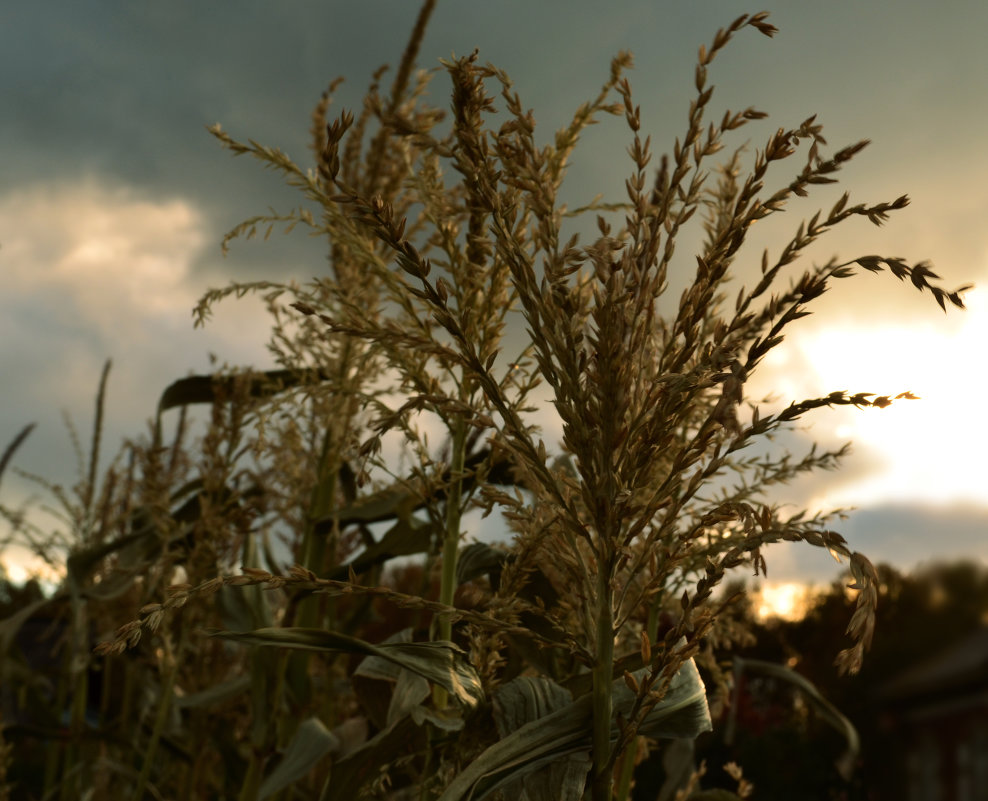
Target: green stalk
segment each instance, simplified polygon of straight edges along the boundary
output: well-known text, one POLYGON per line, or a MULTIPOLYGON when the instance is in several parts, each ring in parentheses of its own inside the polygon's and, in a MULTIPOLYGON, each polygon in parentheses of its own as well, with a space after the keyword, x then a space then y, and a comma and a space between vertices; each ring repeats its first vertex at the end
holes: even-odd
POLYGON ((161 694, 151 736, 144 755, 144 759, 140 775, 132 797, 133 801, 142 801, 145 795, 145 791, 161 735, 167 722, 173 696, 176 667, 174 659, 168 649, 166 640, 166 652, 165 657, 169 662, 161 688, 161 694))
POLYGON ((628 745, 620 761, 620 768, 619 783, 616 794, 616 801, 629 801, 631 798, 631 788, 635 765, 635 761, 638 743, 638 738, 634 737, 628 745))
POLYGON ((602 559, 597 574, 597 641, 596 658, 593 670, 592 773, 591 795, 592 801, 612 801, 612 773, 609 766, 612 710, 612 678, 614 655, 614 625, 612 603, 613 591, 611 587, 609 566, 602 559))
POLYGON ((261 783, 262 775, 262 760, 257 758, 255 753, 248 764, 248 769, 241 787, 240 793, 238 797, 238 801, 252 801, 256 798, 258 789, 261 783))
MULTIPOLYGON (((56 779, 59 771, 59 765, 63 752, 60 743, 53 739, 48 744, 46 756, 43 790, 43 797, 47 798, 53 796, 56 779)), ((72 655, 67 649, 63 659, 64 665, 60 672, 56 691, 54 711, 57 716, 65 706, 69 691, 68 686, 72 655)), ((66 764, 66 771, 73 766, 66 764)))
MULTIPOLYGON (((323 438, 316 483, 312 491, 303 540, 302 564, 318 575, 323 575, 326 569, 325 561, 327 548, 331 547, 335 550, 335 531, 327 537, 316 536, 316 523, 335 513, 339 460, 332 427, 329 427, 323 438)), ((334 623, 323 618, 326 601, 325 595, 312 595, 299 601, 294 625, 311 628, 332 628, 334 623)), ((310 653, 303 651, 293 651, 285 666, 288 672, 288 684, 292 689, 297 699, 309 694, 308 668, 310 653)), ((281 699, 279 695, 274 700, 276 709, 281 699)), ((283 625, 292 625, 288 620, 283 625)), ((284 685, 279 679, 279 687, 284 685)))
MULTIPOLYGON (((442 555, 442 570, 439 602, 452 607, 456 584, 456 567, 460 537, 462 481, 462 475, 465 459, 466 437, 466 426, 462 418, 457 417, 453 427, 452 438, 452 447, 451 482, 446 502, 445 534, 442 555)), ((439 640, 450 640, 452 635, 452 620, 446 616, 441 616, 439 620, 439 640)), ((436 687, 434 691, 434 701, 438 709, 445 709, 448 699, 444 688, 436 687)))
MULTIPOLYGON (((238 798, 242 801, 253 801, 256 797, 263 775, 264 764, 275 743, 281 744, 279 738, 283 724, 290 722, 287 717, 279 714, 287 678, 289 661, 301 655, 287 650, 272 651, 265 649, 256 649, 250 656, 251 661, 250 674, 251 678, 250 699, 253 720, 250 732, 250 758, 238 798)), ((265 601, 260 597, 258 587, 246 587, 242 590, 251 595, 252 607, 257 610, 255 625, 265 625, 260 612, 265 601)), ((258 565, 256 550, 250 537, 244 542, 243 565, 258 565)))
MULTIPOLYGON (((328 428, 324 435, 318 468, 317 480, 312 492, 303 545, 303 564, 318 575, 325 569, 324 562, 327 539, 317 538, 315 530, 317 521, 329 515, 334 510, 339 468, 332 428, 328 428)), ((303 601, 301 615, 304 622, 300 625, 314 625, 314 606, 303 601), (306 611, 310 607, 313 611, 306 611)))
MULTIPOLYGON (((88 646, 85 614, 86 610, 85 602, 79 597, 78 585, 70 569, 67 584, 71 594, 71 633, 65 652, 63 672, 60 678, 56 711, 60 714, 69 700, 71 704, 69 714, 69 738, 61 759, 63 763, 61 770, 62 780, 58 798, 66 800, 79 795, 80 788, 82 760, 81 753, 83 728, 85 724, 85 711, 88 694, 88 673, 86 664, 77 664, 77 659, 88 653, 88 646)), ((53 780, 58 771, 57 750, 56 757, 49 751, 46 769, 46 791, 49 780, 53 780)))
MULTIPOLYGON (((85 713, 88 694, 88 672, 84 669, 79 671, 73 681, 72 700, 69 727, 69 742, 66 750, 64 775, 67 779, 70 768, 74 768, 82 761, 81 748, 82 741, 81 737, 85 723, 85 713)), ((62 782, 60 797, 66 801, 74 797, 78 797, 80 791, 79 784, 82 774, 76 773, 74 781, 71 783, 66 780, 62 782)))
MULTIPOLYGON (((293 722, 282 719, 279 714, 286 691, 290 688, 296 702, 307 703, 311 690, 308 674, 310 654, 304 651, 291 651, 279 656, 273 668, 260 671, 253 678, 252 694, 256 694, 260 688, 270 687, 272 679, 274 684, 265 700, 263 731, 252 733, 252 752, 247 774, 241 786, 240 800, 247 801, 254 799, 262 777, 263 755, 282 735, 290 736, 293 731, 286 732, 282 724, 293 722)), ((327 549, 335 554, 338 529, 335 525, 328 537, 316 536, 317 521, 338 515, 337 501, 340 455, 338 444, 345 436, 336 437, 336 431, 348 431, 351 414, 348 403, 341 411, 341 420, 328 420, 322 440, 315 483, 310 498, 302 545, 302 565, 322 576, 327 568, 325 564, 327 549)), ((320 594, 300 599, 294 615, 287 617, 281 624, 313 628, 335 628, 335 602, 320 594)), ((340 386, 345 388, 349 385, 345 378, 351 355, 351 344, 348 338, 344 344, 339 377, 340 386)), ((262 707, 255 700, 255 713, 262 707)))
POLYGON ((646 631, 650 643, 655 643, 658 638, 658 621, 660 609, 660 596, 656 595, 653 599, 649 607, 646 625, 646 631))

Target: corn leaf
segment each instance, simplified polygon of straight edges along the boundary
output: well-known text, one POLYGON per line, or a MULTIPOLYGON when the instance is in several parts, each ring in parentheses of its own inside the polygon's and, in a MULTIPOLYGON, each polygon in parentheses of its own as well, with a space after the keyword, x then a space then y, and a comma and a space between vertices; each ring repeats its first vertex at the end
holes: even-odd
MULTIPOLYGON (((499 687, 494 696, 494 718, 499 735, 503 739, 522 726, 568 706, 573 702, 571 693, 550 679, 543 677, 521 676, 499 687)), ((507 784, 501 789, 506 798, 519 798, 523 801, 580 801, 584 792, 586 776, 591 764, 588 753, 580 751, 566 756, 507 784)))
POLYGON ((262 784, 258 792, 258 800, 262 801, 302 778, 327 754, 339 748, 341 743, 338 737, 332 732, 316 717, 310 717, 299 725, 280 762, 262 784))
MULTIPOLYGON (((571 755, 589 755, 591 748, 592 696, 586 695, 562 708, 526 723, 487 749, 452 781, 439 801, 480 801, 494 791, 543 767, 551 765, 571 755)), ((712 728, 704 687, 692 659, 677 672, 664 699, 653 708, 640 727, 640 733, 656 738, 693 737, 712 728)), ((612 741, 618 737, 617 714, 627 717, 635 697, 621 679, 613 684, 613 700, 612 741)), ((642 669, 636 678, 643 678, 646 669, 642 669)))
MULTIPOLYGON (((847 747, 835 762, 838 771, 846 780, 850 779, 857 756, 860 750, 860 739, 854 724, 822 695, 815 685, 807 679, 786 666, 767 661, 734 657, 734 666, 736 686, 740 686, 740 678, 744 672, 766 675, 794 686, 802 691, 806 699, 823 720, 843 736, 847 747)), ((733 724, 728 729, 726 737, 729 742, 733 736, 733 724)))
POLYGON ((211 636, 216 636, 253 645, 270 646, 325 652, 347 652, 378 656, 394 663, 442 687, 466 705, 472 707, 484 697, 479 677, 469 662, 464 651, 452 642, 444 641, 416 643, 383 643, 378 645, 334 632, 310 628, 293 627, 289 628, 264 628, 242 633, 226 631, 211 632, 211 636))
MULTIPOLYGON (((218 398, 230 396, 237 380, 243 380, 243 376, 205 375, 196 375, 177 380, 167 387, 159 401, 159 413, 178 406, 215 402, 218 398)), ((261 372, 251 372, 249 376, 249 393, 252 398, 262 398, 274 395, 301 383, 328 380, 328 375, 322 371, 311 370, 295 371, 281 369, 261 372)))

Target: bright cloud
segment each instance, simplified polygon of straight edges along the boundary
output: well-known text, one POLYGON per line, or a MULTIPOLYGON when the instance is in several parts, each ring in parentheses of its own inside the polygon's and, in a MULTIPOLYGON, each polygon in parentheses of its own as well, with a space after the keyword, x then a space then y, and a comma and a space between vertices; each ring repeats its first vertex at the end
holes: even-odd
POLYGON ((257 301, 224 303, 206 333, 193 330, 191 310, 206 287, 191 272, 207 246, 216 245, 199 210, 185 199, 155 199, 126 187, 110 186, 91 179, 67 185, 38 184, 16 189, 0 197, 0 263, 4 278, 4 292, 0 302, 0 329, 6 342, 19 345, 3 352, 4 368, 21 376, 19 391, 30 385, 36 397, 55 402, 52 412, 65 403, 67 390, 77 395, 82 386, 90 397, 96 385, 100 365, 109 356, 117 366, 110 388, 123 386, 142 420, 151 410, 158 394, 171 381, 203 367, 208 350, 233 363, 269 364, 263 345, 267 338, 267 319, 257 301))
MULTIPOLYGON (((272 362, 264 346, 269 334, 269 319, 257 299, 222 303, 207 330, 194 330, 191 309, 207 287, 193 270, 211 244, 219 256, 218 239, 194 204, 180 198, 158 198, 91 179, 75 183, 30 185, 0 195, 0 263, 4 289, 0 296, 0 371, 4 378, 3 405, 0 409, 0 435, 9 439, 28 421, 40 424, 18 454, 16 465, 57 482, 73 481, 71 447, 58 415, 64 409, 82 432, 88 432, 100 370, 105 359, 113 359, 104 426, 104 454, 114 454, 121 438, 141 434, 163 390, 174 380, 208 368, 208 354, 213 351, 223 363, 267 366, 272 362)), ((4 502, 16 505, 30 490, 18 476, 9 473, 4 480, 4 502)))
POLYGON ((831 328, 789 338, 759 379, 759 392, 773 392, 784 405, 795 399, 824 395, 834 390, 867 391, 882 395, 911 391, 922 399, 902 400, 883 410, 845 407, 806 417, 814 421, 810 434, 825 445, 851 440, 855 450, 848 465, 865 457, 875 468, 845 486, 833 486, 810 502, 812 508, 903 502, 943 504, 961 502, 988 505, 988 480, 983 461, 988 450, 988 429, 976 413, 988 393, 988 378, 982 368, 982 355, 988 339, 988 291, 975 289, 965 296, 967 311, 949 311, 958 318, 942 325, 931 323, 871 328, 863 324, 831 328))
POLYGON ((187 280, 191 262, 207 242, 195 208, 181 200, 150 201, 122 188, 110 188, 92 180, 69 186, 37 185, 18 189, 0 198, 0 258, 3 262, 5 293, 9 301, 19 296, 67 295, 72 301, 73 311, 102 333, 110 333, 149 315, 155 317, 189 311, 197 296, 187 280))

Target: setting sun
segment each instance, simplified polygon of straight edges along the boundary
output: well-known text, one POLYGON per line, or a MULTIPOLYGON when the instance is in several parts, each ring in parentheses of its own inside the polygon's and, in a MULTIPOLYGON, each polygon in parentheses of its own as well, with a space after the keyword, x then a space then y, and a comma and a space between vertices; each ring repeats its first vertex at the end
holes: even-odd
POLYGON ((799 620, 805 615, 808 607, 810 589, 805 583, 788 582, 784 583, 764 583, 753 594, 753 601, 757 616, 761 620, 773 618, 779 618, 790 621, 799 620))

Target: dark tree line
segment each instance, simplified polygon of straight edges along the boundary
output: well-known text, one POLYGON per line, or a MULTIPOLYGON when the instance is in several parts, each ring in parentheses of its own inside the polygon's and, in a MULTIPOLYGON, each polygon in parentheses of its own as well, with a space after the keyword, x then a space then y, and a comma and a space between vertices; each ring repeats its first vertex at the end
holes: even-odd
POLYGON ((803 705, 793 690, 764 681, 748 684, 738 700, 741 721, 735 741, 729 748, 723 741, 724 726, 716 727, 698 750, 712 772, 728 759, 736 759, 755 786, 757 799, 888 799, 901 797, 907 768, 897 725, 899 710, 887 694, 891 682, 916 666, 934 658, 988 624, 988 569, 975 561, 929 564, 906 574, 888 565, 879 565, 880 593, 875 638, 859 674, 840 677, 833 664, 835 649, 844 639, 849 607, 853 604, 846 577, 837 578, 827 590, 817 595, 803 620, 758 622, 749 606, 747 617, 755 641, 738 652, 740 656, 786 664, 811 681, 856 727, 862 743, 852 781, 844 782, 832 764, 844 746, 841 737, 803 705))

